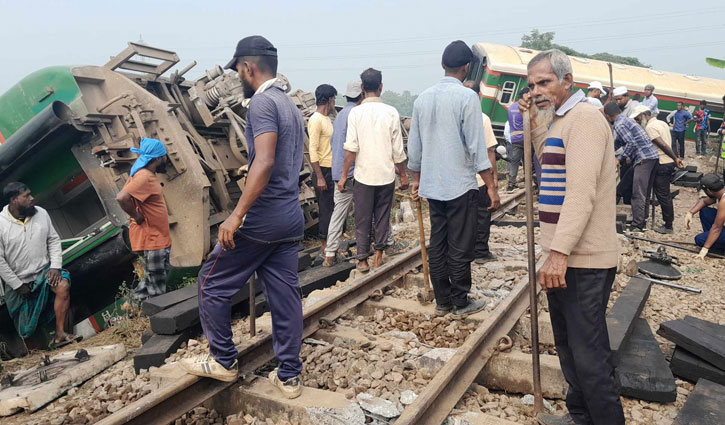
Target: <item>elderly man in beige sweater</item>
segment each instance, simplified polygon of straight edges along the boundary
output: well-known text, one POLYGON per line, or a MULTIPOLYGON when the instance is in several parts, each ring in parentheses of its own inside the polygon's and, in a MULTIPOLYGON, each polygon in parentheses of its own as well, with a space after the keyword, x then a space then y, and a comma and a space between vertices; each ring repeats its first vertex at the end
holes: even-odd
POLYGON ((562 51, 549 50, 538 54, 528 63, 528 82, 535 108, 528 101, 520 105, 522 112, 530 109, 533 142, 542 167, 539 202, 541 242, 546 258, 539 272, 539 283, 547 293, 555 341, 563 373, 569 385, 567 397, 568 415, 563 417, 541 414, 536 418, 543 425, 584 424, 624 425, 624 415, 615 382, 605 316, 607 305, 615 275, 618 256, 618 245, 615 228, 615 208, 616 170, 612 133, 602 114, 586 101, 583 91, 573 92, 572 64, 562 51))

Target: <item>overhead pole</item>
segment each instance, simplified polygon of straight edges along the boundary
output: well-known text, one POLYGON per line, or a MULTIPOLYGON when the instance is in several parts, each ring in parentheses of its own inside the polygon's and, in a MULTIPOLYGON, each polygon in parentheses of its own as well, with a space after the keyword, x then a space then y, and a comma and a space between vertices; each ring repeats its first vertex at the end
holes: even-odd
POLYGON ((533 171, 531 130, 529 112, 525 111, 523 115, 524 133, 524 164, 525 186, 526 212, 527 246, 529 286, 530 306, 530 316, 533 374, 534 406, 535 412, 540 413, 544 411, 543 398, 541 385, 540 362, 539 356, 538 305, 536 270, 536 256, 534 236, 533 195, 533 171))

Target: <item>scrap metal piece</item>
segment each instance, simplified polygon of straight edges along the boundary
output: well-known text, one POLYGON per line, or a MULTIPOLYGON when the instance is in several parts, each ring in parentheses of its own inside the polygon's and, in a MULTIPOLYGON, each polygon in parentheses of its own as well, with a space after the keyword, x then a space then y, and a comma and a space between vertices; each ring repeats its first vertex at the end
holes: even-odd
POLYGON ((667 280, 679 280, 682 276, 681 272, 671 265, 667 265, 657 261, 651 260, 636 263, 639 271, 644 274, 655 278, 667 280))
POLYGON ((84 362, 90 359, 90 355, 85 349, 81 349, 76 352, 76 353, 74 357, 79 363, 84 362))
POLYGON ((667 252, 665 246, 661 246, 655 251, 648 250, 644 251, 643 256, 659 263, 669 265, 671 264, 680 265, 678 261, 678 257, 670 256, 667 252))

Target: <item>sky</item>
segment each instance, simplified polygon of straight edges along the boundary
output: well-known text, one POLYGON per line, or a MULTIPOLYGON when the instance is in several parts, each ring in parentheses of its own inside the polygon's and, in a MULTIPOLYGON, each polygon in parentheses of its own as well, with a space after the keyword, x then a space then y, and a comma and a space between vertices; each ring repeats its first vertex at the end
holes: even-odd
POLYGON ((503 1, 357 1, 210 1, 164 0, 88 1, 38 0, 30 2, 0 0, 0 58, 0 94, 31 72, 52 65, 102 65, 127 46, 127 42, 142 39, 146 44, 176 52, 181 59, 178 69, 195 60, 199 63, 185 77, 194 80, 216 64, 223 65, 231 58, 237 41, 247 35, 264 34, 279 50, 279 71, 288 77, 294 89, 313 91, 318 84, 330 83, 343 92, 347 82, 355 78, 367 67, 382 70, 384 90, 420 92, 441 78, 440 60, 443 49, 451 40, 462 39, 470 45, 479 41, 519 46, 522 35, 534 28, 557 33, 553 41, 590 54, 604 51, 638 58, 657 69, 724 79, 725 71, 705 64, 706 56, 725 58, 725 4, 711 3, 712 7, 691 7, 679 0, 614 0, 598 4, 598 9, 588 8, 588 2, 568 0, 546 2, 529 0, 503 1))

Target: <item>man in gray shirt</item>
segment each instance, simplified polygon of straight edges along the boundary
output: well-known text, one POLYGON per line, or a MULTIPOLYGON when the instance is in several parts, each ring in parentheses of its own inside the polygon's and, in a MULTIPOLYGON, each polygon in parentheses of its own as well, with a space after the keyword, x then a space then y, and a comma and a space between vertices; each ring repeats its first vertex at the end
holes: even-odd
POLYGON ((462 82, 468 72, 473 55, 471 49, 461 40, 448 44, 443 54, 442 63, 445 74, 444 78, 437 84, 424 91, 415 102, 408 144, 409 163, 408 168, 413 171, 414 179, 412 187, 414 197, 420 196, 429 200, 431 229, 429 257, 431 279, 436 299, 436 313, 442 315, 451 312, 457 317, 463 317, 484 309, 483 301, 470 301, 468 297, 472 281, 470 264, 474 258, 478 194, 477 173, 486 184, 491 203, 490 211, 500 207, 500 199, 492 176, 492 165, 488 157, 484 136, 480 104, 475 93, 463 86, 462 82))

